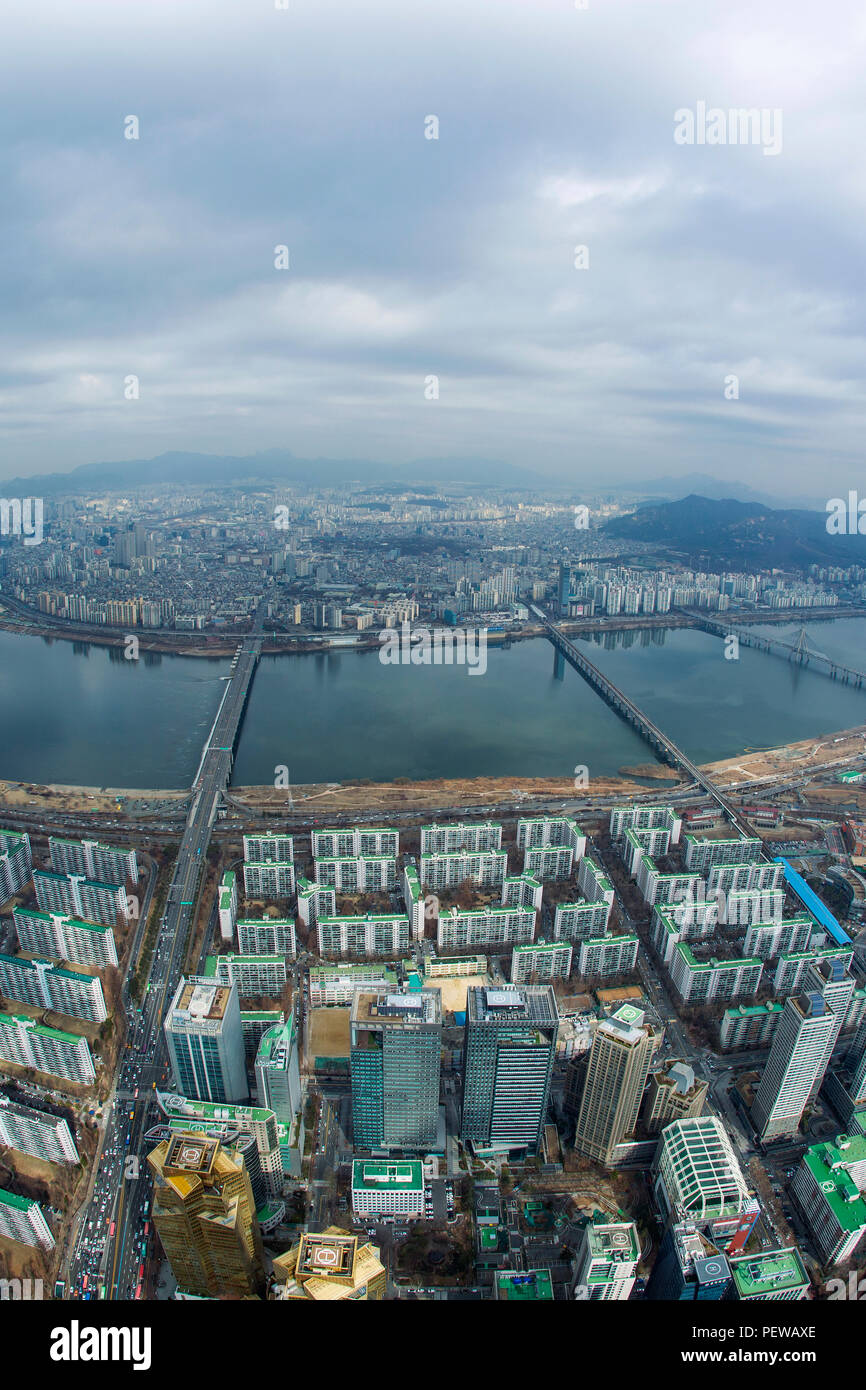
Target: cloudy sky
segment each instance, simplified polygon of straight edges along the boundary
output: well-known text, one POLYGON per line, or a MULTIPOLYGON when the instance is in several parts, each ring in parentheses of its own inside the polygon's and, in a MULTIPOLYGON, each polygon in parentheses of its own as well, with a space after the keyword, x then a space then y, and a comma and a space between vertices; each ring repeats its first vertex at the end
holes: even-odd
POLYGON ((0 35, 0 155, 5 225, 0 243, 0 476, 69 469, 81 463, 146 457, 172 448, 239 454, 280 446, 300 455, 384 459, 478 455, 580 482, 702 471, 793 494, 836 492, 864 483, 864 225, 866 210, 866 13, 860 0, 728 0, 587 0, 435 0, 264 0, 6 0, 0 35), (781 111, 781 146, 675 143, 675 111, 720 107, 781 111), (125 379, 139 378, 139 400, 125 400, 125 379), (278 245, 289 247, 289 270, 274 267, 278 245), (139 118, 139 140, 123 136, 129 115, 139 118), (425 139, 426 117, 438 117, 439 139, 425 139), (439 399, 424 397, 429 377, 438 377, 439 399), (738 398, 726 399, 726 378, 738 377, 738 398))

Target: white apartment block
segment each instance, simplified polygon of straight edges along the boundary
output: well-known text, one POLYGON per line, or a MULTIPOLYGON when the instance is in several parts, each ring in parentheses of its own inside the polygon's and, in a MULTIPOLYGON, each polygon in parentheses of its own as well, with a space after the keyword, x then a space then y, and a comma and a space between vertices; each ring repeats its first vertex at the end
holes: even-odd
POLYGON ((76 1164, 79 1160, 79 1153, 67 1120, 62 1117, 11 1101, 6 1095, 0 1095, 0 1144, 43 1160, 61 1164, 76 1164))
POLYGON ((239 919, 237 923, 237 944, 240 955, 280 955, 293 957, 297 955, 296 933, 294 920, 290 918, 267 918, 259 920, 239 919))
POLYGON ((96 1072, 87 1039, 40 1025, 28 1016, 12 1015, 0 1013, 0 1058, 56 1077, 83 1084, 90 1084, 95 1080, 96 1072))
POLYGON ((334 889, 310 881, 300 876, 297 881, 297 907, 299 920, 307 927, 315 926, 321 916, 332 916, 336 914, 336 893, 334 889))
POLYGON ((559 881, 569 879, 572 875, 574 863, 574 848, 570 845, 543 848, 527 849, 524 854, 523 873, 542 881, 559 881))
POLYGON ((245 895, 249 898, 270 898, 285 899, 294 895, 295 887, 294 864, 290 860, 285 862, 263 863, 245 862, 243 866, 245 895))
POLYGON ((12 1240, 31 1246, 38 1246, 47 1252, 55 1248, 55 1240, 40 1206, 37 1202, 19 1196, 0 1188, 0 1235, 12 1240))
POLYGON ((215 967, 212 982, 224 986, 230 986, 236 982, 239 997, 265 996, 269 998, 277 998, 282 994, 287 978, 285 957, 281 955, 244 955, 227 953, 214 957, 215 967))
POLYGON ((541 882, 530 875, 522 874, 517 876, 507 877, 503 880, 501 898, 502 905, 512 907, 518 906, 531 908, 536 911, 540 911, 542 906, 543 886, 541 882))
POLYGON ((687 942, 680 942, 675 946, 668 969, 673 986, 683 1002, 691 1004, 753 996, 758 991, 764 964, 758 959, 720 960, 714 957, 708 960, 697 960, 687 942))
POLYGON ((507 872, 507 851, 482 851, 476 853, 462 852, 432 855, 421 855, 419 874, 422 886, 435 892, 445 888, 455 887, 467 880, 484 887, 501 886, 507 872))
POLYGON ((460 909, 453 907, 439 912, 437 928, 437 947, 444 950, 532 941, 535 931, 536 915, 534 909, 519 907, 509 908, 500 906, 477 909, 460 909))
POLYGON ((516 984, 543 983, 558 978, 567 980, 571 972, 573 949, 570 944, 551 943, 539 941, 532 944, 517 945, 513 948, 511 960, 511 983, 516 984))
POLYGON ((223 875, 219 889, 218 898, 218 909, 220 936, 223 941, 233 941, 235 936, 235 927, 237 915, 238 898, 236 873, 228 869, 223 875))
POLYGON ((257 864, 281 864, 294 862, 293 837, 277 833, 243 835, 244 861, 257 864))
POLYGON ((785 892, 781 889, 770 889, 752 888, 750 889, 735 889, 726 894, 720 907, 719 921, 728 925, 748 925, 754 923, 781 922, 784 914, 785 892))
POLYGON ((100 967, 117 966, 118 960, 115 940, 111 927, 91 921, 78 920, 59 913, 42 912, 16 908, 13 915, 18 942, 23 951, 86 965, 100 967))
POLYGON ((670 831, 665 827, 656 827, 641 830, 626 829, 620 843, 620 850, 629 875, 635 877, 641 857, 646 854, 653 858, 668 855, 670 844, 670 831))
POLYGON ((600 937, 606 933, 610 915, 610 905, 603 901, 594 903, 589 902, 561 903, 555 908, 553 935, 556 940, 580 941, 600 937))
POLYGON ((425 926, 425 904, 417 871, 413 865, 407 865, 403 872, 403 895, 404 905, 409 920, 412 939, 417 941, 423 939, 425 926))
POLYGON ((810 945, 815 926, 811 918, 807 914, 776 922, 756 923, 748 927, 744 941, 744 953, 767 960, 782 953, 789 954, 807 951, 810 945))
POLYGON ((698 885, 703 883, 699 875, 694 873, 677 873, 665 874, 660 871, 650 856, 643 854, 637 866, 637 885, 646 903, 650 906, 680 902, 687 903, 691 900, 697 901, 702 896, 698 885))
POLYGON ((391 828, 373 827, 356 827, 344 829, 324 829, 311 832, 313 859, 356 858, 367 857, 396 859, 399 854, 399 831, 391 828))
POLYGON ((490 822, 478 823, 466 822, 424 826, 421 830, 421 855, 468 852, 477 853, 482 851, 501 850, 502 824, 490 822))
POLYGON ((0 828, 0 903, 6 902, 26 885, 32 875, 32 852, 28 834, 0 828))
POLYGON ((39 958, 32 959, 0 954, 0 991, 6 998, 92 1022, 101 1023, 108 1017, 100 978, 62 968, 53 961, 39 958))
POLYGON ((314 967, 309 970, 310 1009, 351 1006, 356 991, 377 993, 398 991, 397 973, 389 966, 363 963, 355 964, 342 962, 332 967, 314 967))
POLYGON ((339 892, 389 891, 397 885, 397 864, 393 857, 354 857, 320 858, 315 861, 316 881, 320 884, 332 887, 339 892))
POLYGON ((525 852, 534 849, 570 846, 574 853, 574 860, 582 858, 586 849, 586 836, 582 834, 576 821, 568 817, 537 817, 517 820, 517 847, 525 852))
POLYGON ((380 956, 393 957, 404 954, 410 948, 409 919, 405 914, 369 914, 357 916, 344 915, 320 918, 317 927, 320 956, 338 959, 353 956, 380 956))
POLYGON ((807 972, 812 965, 816 965, 822 960, 840 960, 848 970, 853 958, 853 949, 841 947, 828 946, 780 955, 771 979, 773 994, 784 996, 795 993, 804 985, 807 972))
POLYGON ((76 875, 108 884, 124 885, 128 881, 136 884, 138 876, 137 856, 135 850, 104 845, 94 840, 68 840, 51 836, 49 840, 50 859, 54 873, 76 875))
POLYGON ((639 805, 630 805, 611 809, 609 831, 611 838, 615 841, 621 840, 627 829, 642 830, 660 827, 665 828, 670 832, 670 844, 679 844, 682 827, 682 820, 671 806, 639 805))
POLYGON ((761 856, 762 844, 760 838, 739 836, 715 839, 695 836, 687 833, 684 838, 686 867, 707 874, 711 868, 721 865, 736 864, 758 860, 761 856))
POLYGON ((74 915, 90 921, 112 926, 130 924, 133 915, 124 886, 97 882, 74 875, 59 875, 36 870, 32 874, 39 910, 74 915))
POLYGON ((639 942, 637 936, 623 935, 612 935, 580 942, 578 953, 576 972, 580 977, 587 980, 609 978, 634 972, 636 966, 639 942))
POLYGON ((613 886, 609 878, 591 856, 585 854, 580 860, 577 871, 577 884, 579 893, 590 903, 604 902, 610 908, 613 904, 615 895, 613 886))

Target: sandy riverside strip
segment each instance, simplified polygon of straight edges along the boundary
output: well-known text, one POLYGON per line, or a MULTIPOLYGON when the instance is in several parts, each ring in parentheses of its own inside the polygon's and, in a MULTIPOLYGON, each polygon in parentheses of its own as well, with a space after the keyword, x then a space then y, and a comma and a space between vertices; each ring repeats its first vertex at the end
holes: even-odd
MULTIPOLYGON (((291 786, 294 813, 309 810, 311 817, 324 820, 330 811, 400 808, 447 806, 463 803, 483 811, 485 803, 514 800, 519 795, 527 800, 580 799, 571 778, 528 778, 519 776, 434 780, 415 782, 364 782, 301 784, 291 786)), ((702 770, 719 782, 732 785, 762 778, 780 782, 815 770, 866 766, 866 723, 852 729, 823 734, 781 746, 753 751, 703 765, 702 770)), ((188 790, 107 788, 54 784, 42 785, 0 779, 0 806, 16 809, 36 808, 47 811, 83 811, 124 816, 131 802, 143 806, 159 800, 177 801, 179 811, 189 794, 188 790)), ((619 776, 591 779, 585 794, 594 797, 639 796, 648 789, 637 777, 674 787, 680 776, 672 768, 654 762, 621 769, 619 776)), ((268 785, 230 788, 230 795, 236 806, 277 811, 287 807, 286 791, 268 785)), ((858 797, 856 786, 840 788, 850 800, 858 797)), ((760 798, 759 785, 753 791, 760 798)))

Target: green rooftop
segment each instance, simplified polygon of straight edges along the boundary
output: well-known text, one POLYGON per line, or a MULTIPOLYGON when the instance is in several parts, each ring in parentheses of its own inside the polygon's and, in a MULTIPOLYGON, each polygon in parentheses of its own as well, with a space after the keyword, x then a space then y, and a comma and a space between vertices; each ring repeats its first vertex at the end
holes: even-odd
POLYGON ((815 1180, 841 1229, 850 1232, 866 1227, 866 1200, 849 1172, 850 1166, 866 1163, 866 1134, 838 1135, 835 1144, 826 1143, 814 1146, 805 1153, 803 1160, 815 1180))
POLYGON ((546 1270, 537 1270, 524 1274, 505 1272, 497 1273, 498 1298, 508 1301, 553 1301, 553 1293, 550 1273, 546 1270))
POLYGON ((381 1162, 361 1160, 354 1160, 352 1168, 352 1189, 382 1192, 389 1191, 395 1192, 419 1190, 423 1189, 423 1169, 420 1161, 391 1162, 381 1162))
POLYGON ((4 1189, 0 1189, 0 1206, 7 1206, 25 1212, 37 1204, 31 1200, 17 1195, 4 1189))
POLYGON ((801 1256, 796 1247, 780 1250, 775 1250, 729 1259, 735 1287, 741 1299, 758 1299, 803 1287, 807 1288, 811 1284, 801 1256))

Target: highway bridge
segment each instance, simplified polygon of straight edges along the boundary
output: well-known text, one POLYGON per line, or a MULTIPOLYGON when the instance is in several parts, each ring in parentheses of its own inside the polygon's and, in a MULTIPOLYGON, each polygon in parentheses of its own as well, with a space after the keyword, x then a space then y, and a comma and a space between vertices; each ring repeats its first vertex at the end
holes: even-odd
POLYGON ((530 609, 543 625, 546 634, 554 646, 611 708, 633 727, 663 762, 677 768, 702 789, 744 835, 752 837, 756 832, 742 813, 663 731, 659 729, 637 705, 590 661, 571 639, 565 636, 541 609, 532 604, 530 609))
MULTIPOLYGON (((164 1085, 168 1057, 162 1026, 166 1010, 183 972, 190 929, 194 920, 212 830, 231 772, 236 744, 262 646, 262 623, 266 605, 262 602, 250 631, 238 649, 193 782, 191 803, 159 929, 149 979, 140 1010, 128 1010, 130 1045, 119 1065, 113 1103, 104 1138, 104 1154, 91 1200, 79 1221, 80 1233, 91 1219, 94 1225, 113 1222, 113 1237, 105 1243, 102 1272, 108 1299, 124 1299, 134 1296, 144 1255, 144 1228, 150 1202, 150 1182, 146 1164, 147 1134, 156 1112, 155 1087, 164 1085), (107 1195, 110 1217, 102 1209, 107 1195)), ((70 1272, 70 1288, 75 1288, 81 1246, 80 1237, 70 1272)))
POLYGON ((748 631, 745 627, 732 621, 724 623, 693 610, 683 610, 698 628, 724 639, 734 634, 739 643, 773 654, 800 665, 811 666, 832 679, 861 688, 866 684, 866 673, 839 662, 810 646, 804 628, 796 644, 783 641, 748 631))

